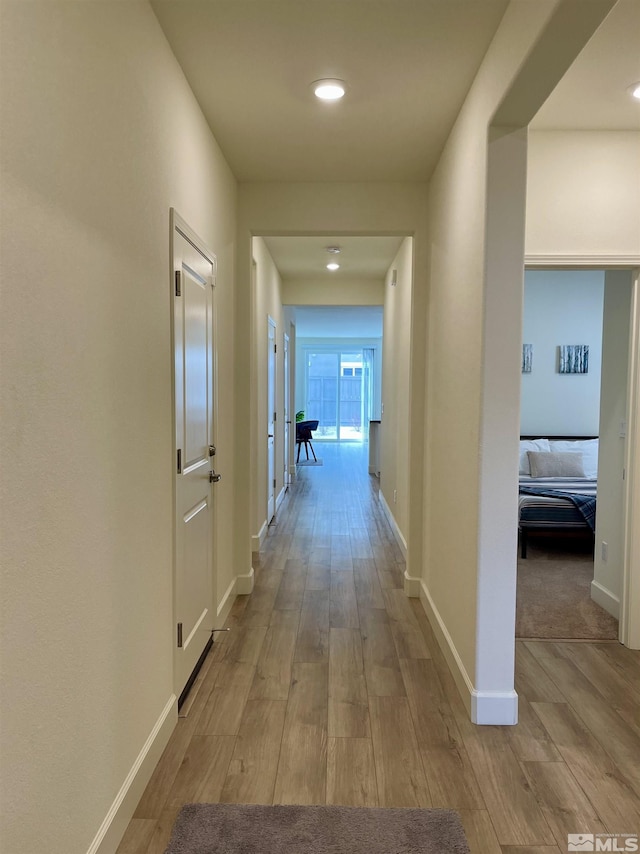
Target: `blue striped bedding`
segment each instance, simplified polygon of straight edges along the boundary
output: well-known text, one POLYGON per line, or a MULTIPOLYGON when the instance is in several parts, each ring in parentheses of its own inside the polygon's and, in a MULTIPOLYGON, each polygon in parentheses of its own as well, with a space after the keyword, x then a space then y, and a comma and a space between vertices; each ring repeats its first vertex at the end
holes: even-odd
POLYGON ((520 476, 519 514, 520 526, 528 528, 587 528, 593 531, 595 527, 597 480, 581 478, 535 478, 527 476, 520 476))

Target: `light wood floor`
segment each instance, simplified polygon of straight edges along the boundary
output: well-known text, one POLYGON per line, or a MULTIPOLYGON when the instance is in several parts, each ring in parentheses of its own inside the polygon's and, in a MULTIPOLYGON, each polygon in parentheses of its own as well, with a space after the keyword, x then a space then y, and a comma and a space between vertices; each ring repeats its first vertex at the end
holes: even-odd
POLYGON ((460 811, 473 854, 565 854, 568 833, 640 833, 640 656, 616 643, 517 642, 517 689, 520 699, 520 722, 516 727, 474 726, 469 721, 419 601, 405 598, 402 588, 403 561, 377 499, 377 481, 368 475, 364 448, 316 445, 325 466, 303 468, 277 516, 256 566, 255 593, 237 599, 228 623, 233 631, 218 638, 182 711, 178 725, 128 828, 117 854, 163 854, 175 816, 183 803, 197 801, 447 807, 460 811))

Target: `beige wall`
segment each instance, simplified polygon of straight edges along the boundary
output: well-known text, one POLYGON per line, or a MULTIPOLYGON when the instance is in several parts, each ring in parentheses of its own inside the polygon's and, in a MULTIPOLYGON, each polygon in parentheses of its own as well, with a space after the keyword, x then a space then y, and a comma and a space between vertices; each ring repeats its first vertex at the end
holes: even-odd
POLYGON ((251 450, 255 457, 255 464, 252 469, 252 490, 253 508, 252 537, 254 550, 258 549, 257 539, 261 531, 265 531, 267 523, 267 498, 268 464, 267 441, 268 428, 267 383, 268 357, 268 317, 276 323, 276 405, 277 419, 275 425, 275 475, 276 483, 274 499, 278 497, 284 486, 283 468, 284 450, 283 416, 284 401, 283 335, 286 331, 282 297, 282 282, 278 271, 263 239, 257 236, 253 241, 253 258, 255 262, 255 298, 254 329, 251 337, 255 361, 256 429, 257 442, 251 450))
MULTIPOLYGON (((87 851, 133 765, 172 696, 172 489, 173 469, 169 257, 169 209, 173 205, 218 255, 218 288, 220 380, 218 400, 222 412, 233 412, 235 182, 149 7, 140 3, 2 2, 2 332, 2 591, 2 850, 18 854, 69 854, 87 851)), ((234 424, 223 416, 218 437, 220 530, 217 544, 221 591, 230 586, 233 569, 234 424)))
POLYGON ((562 1, 536 4, 510 3, 445 147, 429 186, 430 284, 428 324, 424 548, 423 601, 439 626, 440 636, 475 720, 480 703, 486 707, 485 721, 506 722, 515 708, 513 689, 513 620, 515 605, 515 545, 518 411, 526 159, 526 139, 514 129, 525 127, 609 7, 605 3, 589 5, 589 15, 576 15, 576 7, 562 1), (490 125, 497 121, 503 126, 490 132, 490 125))
POLYGON ((637 223, 640 207, 640 132, 587 131, 573 132, 547 131, 533 131, 529 135, 527 201, 526 254, 528 261, 539 263, 583 262, 588 259, 602 267, 622 264, 640 264, 640 228, 637 223))
POLYGON ((332 280, 328 282, 324 279, 284 280, 282 294, 284 303, 288 305, 315 305, 338 306, 361 305, 365 306, 380 305, 384 303, 384 283, 376 279, 355 280, 344 278, 335 279, 332 275, 332 280))
POLYGON ((405 238, 387 273, 385 280, 382 351, 382 399, 383 409, 381 430, 380 489, 397 527, 401 545, 406 546, 409 527, 409 470, 410 414, 411 351, 409 331, 411 327, 413 277, 413 238, 405 238), (391 285, 394 269, 396 273, 396 286, 391 285))

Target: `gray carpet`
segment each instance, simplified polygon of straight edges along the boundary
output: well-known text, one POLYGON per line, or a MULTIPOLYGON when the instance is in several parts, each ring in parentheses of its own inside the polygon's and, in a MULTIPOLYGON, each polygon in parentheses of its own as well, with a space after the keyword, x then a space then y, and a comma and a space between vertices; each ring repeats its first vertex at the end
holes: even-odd
POLYGON ((618 638, 618 621, 591 599, 591 583, 594 571, 592 551, 590 546, 583 548, 576 543, 555 542, 551 540, 530 545, 527 559, 518 559, 516 622, 516 638, 605 640, 618 638))
POLYGON ((317 460, 310 459, 308 460, 302 460, 297 463, 297 465, 302 466, 323 466, 323 460, 318 458, 317 460))
POLYGON ((454 810, 434 809, 391 809, 330 806, 276 806, 221 804, 186 804, 179 813, 166 854, 470 854, 458 814, 454 810))

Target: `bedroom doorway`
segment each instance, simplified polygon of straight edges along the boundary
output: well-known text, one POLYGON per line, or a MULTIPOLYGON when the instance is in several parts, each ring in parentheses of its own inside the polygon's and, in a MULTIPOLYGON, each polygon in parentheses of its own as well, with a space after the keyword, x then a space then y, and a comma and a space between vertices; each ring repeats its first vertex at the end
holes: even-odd
POLYGON ((539 494, 520 495, 520 540, 528 539, 526 558, 520 550, 518 565, 516 637, 570 640, 623 640, 624 628, 619 623, 623 613, 625 584, 625 461, 628 451, 627 437, 632 273, 624 270, 528 270, 525 276, 521 431, 533 444, 521 442, 520 481, 526 492, 539 494), (588 363, 583 370, 563 371, 561 347, 570 340, 588 348, 588 363), (568 453, 577 454, 575 472, 527 470, 540 453, 542 464, 568 453), (593 523, 581 513, 579 496, 597 492, 599 498, 593 523), (553 322, 544 305, 551 297, 553 304, 553 322), (557 493, 579 493, 570 499, 557 493))

